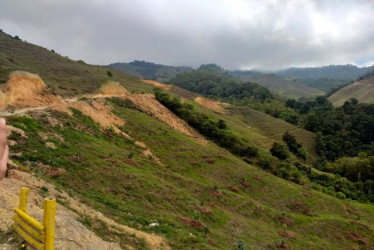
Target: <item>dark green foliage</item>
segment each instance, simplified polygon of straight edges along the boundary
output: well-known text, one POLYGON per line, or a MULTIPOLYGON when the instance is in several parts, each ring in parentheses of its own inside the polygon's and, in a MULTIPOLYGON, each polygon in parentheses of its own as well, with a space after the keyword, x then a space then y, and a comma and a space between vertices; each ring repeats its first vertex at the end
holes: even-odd
POLYGON ((270 150, 271 154, 282 160, 283 160, 287 159, 289 155, 289 152, 286 145, 276 142, 274 142, 272 148, 270 150))
POLYGON ((109 77, 113 77, 113 75, 111 71, 106 71, 106 73, 109 77))
POLYGON ((304 160, 306 160, 306 152, 304 148, 303 149, 302 144, 297 142, 295 136, 292 135, 288 132, 286 132, 283 136, 282 138, 285 143, 286 143, 288 148, 292 153, 301 158, 304 160))
POLYGON ((191 71, 193 68, 183 66, 177 67, 158 64, 142 61, 135 60, 135 61, 128 63, 114 63, 109 65, 109 67, 123 72, 132 76, 146 79, 150 79, 160 81, 166 81, 173 77, 177 74, 181 72, 187 71, 191 71))
POLYGON ((189 72, 184 72, 176 76, 169 81, 169 83, 188 90, 197 93, 201 94, 208 97, 216 98, 231 102, 235 102, 239 101, 243 99, 254 99, 260 101, 273 98, 269 90, 255 83, 247 82, 242 83, 214 73, 206 71, 200 70, 189 72))
POLYGON ((361 151, 367 150, 372 142, 374 142, 374 104, 368 104, 358 103, 357 99, 352 99, 345 102, 343 106, 334 108, 326 97, 320 96, 313 101, 300 102, 293 100, 287 100, 286 105, 297 110, 301 115, 305 114, 303 121, 305 129, 316 133, 316 150, 319 155, 330 161, 337 159, 344 156, 355 156, 361 151))
POLYGON ((210 72, 220 76, 228 77, 232 77, 232 75, 230 71, 226 70, 220 66, 216 64, 203 64, 196 70, 210 72))
POLYGON ((180 98, 176 97, 172 97, 158 88, 155 91, 155 96, 157 100, 177 115, 183 119, 189 124, 196 129, 202 134, 212 140, 220 146, 227 149, 234 154, 242 156, 251 158, 256 156, 258 152, 258 149, 252 146, 235 133, 229 128, 224 120, 220 119, 217 121, 213 119, 202 113, 197 112, 191 104, 185 103, 181 103, 180 98))

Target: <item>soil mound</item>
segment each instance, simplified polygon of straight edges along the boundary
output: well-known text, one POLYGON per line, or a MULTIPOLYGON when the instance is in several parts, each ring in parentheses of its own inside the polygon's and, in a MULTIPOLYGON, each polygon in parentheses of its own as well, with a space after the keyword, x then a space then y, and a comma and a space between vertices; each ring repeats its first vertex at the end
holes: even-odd
POLYGON ((105 84, 106 85, 101 86, 100 90, 103 95, 110 96, 131 96, 131 92, 130 94, 120 83, 112 81, 109 82, 105 84))
POLYGON ((58 97, 53 95, 48 89, 46 85, 42 79, 37 75, 26 72, 20 71, 16 71, 9 74, 9 79, 6 84, 0 87, 0 109, 4 109, 8 107, 18 108, 37 107, 49 105, 62 101, 58 97))

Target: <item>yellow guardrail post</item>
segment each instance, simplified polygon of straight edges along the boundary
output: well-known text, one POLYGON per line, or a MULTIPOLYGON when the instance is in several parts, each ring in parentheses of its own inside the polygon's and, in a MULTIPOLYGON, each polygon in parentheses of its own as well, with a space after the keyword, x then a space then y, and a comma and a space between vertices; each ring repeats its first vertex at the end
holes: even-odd
POLYGON ((27 209, 27 200, 29 189, 27 188, 21 188, 19 208, 14 209, 15 214, 13 217, 15 224, 12 225, 13 229, 25 240, 31 245, 38 250, 54 250, 55 224, 56 200, 53 198, 44 198, 44 207, 43 224, 42 224, 26 213, 27 209))
POLYGON ((21 188, 20 192, 20 196, 19 209, 26 213, 27 209, 27 201, 29 190, 29 188, 22 187, 24 188, 21 188))
POLYGON ((56 200, 53 198, 45 198, 44 201, 44 211, 43 222, 45 229, 45 243, 44 241, 45 246, 45 250, 53 250, 54 248, 55 227, 55 220, 56 204, 56 200))

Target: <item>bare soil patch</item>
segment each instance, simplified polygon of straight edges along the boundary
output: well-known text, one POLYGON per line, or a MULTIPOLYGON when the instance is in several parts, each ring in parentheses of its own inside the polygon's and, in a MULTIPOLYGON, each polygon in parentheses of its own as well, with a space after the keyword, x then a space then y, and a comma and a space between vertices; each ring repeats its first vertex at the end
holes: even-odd
POLYGON ((9 74, 9 79, 6 84, 0 87, 0 110, 10 107, 14 109, 24 108, 29 107, 37 107, 49 105, 63 101, 61 99, 51 93, 42 79, 37 75, 26 72, 20 71, 16 71, 9 74))
POLYGON ((141 81, 148 84, 155 85, 153 86, 158 87, 165 90, 169 90, 171 89, 171 85, 166 84, 155 81, 154 80, 150 80, 142 79, 141 81))
POLYGON ((194 101, 205 107, 214 111, 221 114, 225 114, 226 113, 224 109, 221 105, 223 104, 217 101, 214 101, 206 99, 201 97, 198 97, 194 99, 194 101))

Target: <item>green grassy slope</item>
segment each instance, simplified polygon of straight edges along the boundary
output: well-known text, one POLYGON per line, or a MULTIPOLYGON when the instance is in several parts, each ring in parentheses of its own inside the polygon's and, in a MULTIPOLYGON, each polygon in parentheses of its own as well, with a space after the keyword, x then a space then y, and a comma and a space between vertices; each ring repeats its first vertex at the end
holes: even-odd
MULTIPOLYGON (((282 136, 287 131, 294 135, 299 142, 303 144, 308 154, 307 162, 312 163, 317 157, 315 146, 314 135, 313 133, 302 128, 297 127, 280 119, 275 118, 262 112, 249 107, 241 107, 233 105, 224 105, 225 109, 224 113, 220 114, 196 104, 197 109, 200 111, 218 119, 223 119, 228 122, 230 126, 250 140, 255 146, 265 149, 269 149, 274 141, 282 141, 282 136)), ((170 92, 191 101, 200 95, 178 87, 173 85, 169 91, 170 92)))
POLYGON ((355 98, 359 100, 359 102, 366 103, 374 103, 374 76, 370 76, 372 77, 368 77, 361 80, 348 85, 340 89, 329 97, 329 101, 335 106, 339 106, 343 105, 345 101, 349 100, 351 98, 355 98))
POLYGON ((306 186, 300 186, 276 177, 246 163, 210 142, 206 145, 198 143, 142 112, 132 109, 113 106, 113 112, 126 120, 126 125, 121 129, 133 137, 146 142, 154 154, 160 159, 164 166, 157 165, 153 158, 142 155, 142 149, 126 138, 116 135, 110 130, 100 130, 98 125, 89 118, 76 111, 73 118, 53 110, 44 115, 30 114, 34 118, 16 117, 10 118, 9 123, 24 130, 29 138, 25 141, 19 134, 14 134, 9 138, 19 143, 10 147, 13 153, 23 152, 15 159, 42 177, 54 183, 62 189, 68 190, 70 194, 81 197, 88 204, 121 223, 137 228, 165 236, 174 249, 232 249, 243 243, 246 247, 256 249, 265 248, 274 249, 283 242, 288 247, 295 249, 319 249, 323 248, 338 249, 349 247, 365 247, 374 245, 373 206, 342 201, 315 191, 306 186), (66 173, 50 178, 42 172, 38 161, 50 166, 66 169, 66 173), (50 135, 47 141, 55 143, 56 149, 48 148, 39 135, 39 131, 50 135), (48 116, 58 120, 60 125, 52 124, 48 116), (149 223, 160 222, 159 227, 148 227, 149 223), (360 236, 359 240, 348 236, 353 234, 360 236), (60 136, 64 137, 64 143, 59 140, 60 136))
POLYGON ((253 133, 256 133, 267 139, 250 139, 259 147, 269 149, 274 141, 282 141, 282 136, 287 131, 294 135, 299 142, 303 144, 308 154, 308 162, 310 163, 314 161, 317 157, 315 150, 314 134, 301 128, 295 126, 280 119, 275 118, 262 112, 253 109, 248 107, 238 107, 232 106, 232 108, 228 109, 228 115, 224 116, 227 121, 232 120, 232 126, 236 127, 237 130, 242 130, 244 133, 244 129, 253 133))
POLYGON ((287 96, 287 97, 296 99, 301 97, 312 98, 319 95, 323 95, 324 92, 314 88, 295 83, 292 81, 284 79, 276 75, 272 74, 257 74, 253 73, 245 74, 245 72, 239 71, 233 73, 235 78, 242 81, 248 81, 257 83, 267 88, 272 91, 281 95, 287 96))
POLYGON ((9 73, 15 70, 19 70, 26 71, 40 75, 47 85, 51 87, 54 93, 66 96, 71 96, 84 93, 90 93, 97 89, 102 84, 109 80, 117 81, 124 85, 129 91, 136 91, 140 92, 144 91, 149 92, 152 88, 148 85, 139 81, 137 78, 129 76, 121 72, 105 67, 88 65, 81 61, 74 61, 41 47, 15 39, 0 31, 0 84, 7 81, 9 73), (112 77, 107 76, 107 71, 112 72, 112 77))

